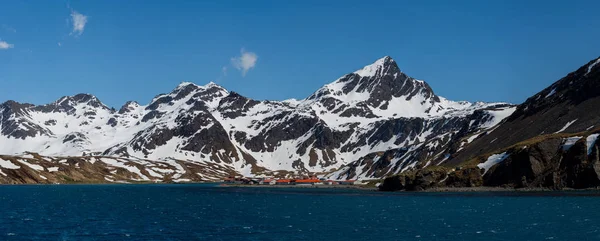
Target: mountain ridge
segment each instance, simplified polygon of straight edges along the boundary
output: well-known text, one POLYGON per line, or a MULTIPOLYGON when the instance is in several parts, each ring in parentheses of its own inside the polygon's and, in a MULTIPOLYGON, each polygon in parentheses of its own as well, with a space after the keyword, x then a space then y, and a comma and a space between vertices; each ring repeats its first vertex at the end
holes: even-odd
POLYGON ((600 65, 600 58, 590 61, 519 104, 452 101, 437 95, 427 83, 404 74, 391 57, 384 57, 356 71, 344 75, 301 100, 268 101, 252 99, 213 83, 202 86, 184 81, 168 93, 158 95, 145 105, 130 101, 117 110, 104 105, 97 97, 87 94, 65 96, 49 104, 37 105, 7 101, 0 105, 0 154, 0 183, 135 182, 188 182, 211 181, 234 175, 262 177, 271 176, 285 178, 310 174, 329 179, 385 179, 380 190, 424 190, 429 188, 487 186, 563 189, 596 187, 600 185, 600 144, 596 141, 600 134, 600 65))
POLYGON ((315 173, 329 174, 331 178, 376 178, 413 168, 428 160, 437 163, 456 150, 462 137, 485 131, 499 123, 515 108, 508 103, 455 102, 436 95, 426 82, 412 78, 401 71, 392 57, 386 56, 354 72, 342 76, 333 82, 325 85, 303 100, 256 101, 211 82, 203 86, 184 81, 169 93, 157 95, 145 106, 130 100, 118 109, 107 107, 94 95, 82 94, 62 97, 53 103, 39 106, 6 102, 0 106, 0 127, 3 131, 0 137, 0 153, 19 155, 26 152, 34 152, 46 156, 81 156, 83 153, 118 158, 150 160, 177 160, 185 162, 224 165, 242 175, 271 175, 278 172, 315 173), (375 153, 397 150, 403 150, 404 155, 390 157, 391 166, 373 162, 359 171, 347 171, 348 165, 375 153))
MULTIPOLYGON (((10 99, 0 103, 1 104, 8 102, 15 102, 21 104, 41 106, 46 105, 52 104, 59 101, 64 98, 87 95, 97 99, 101 103, 107 107, 111 109, 118 109, 131 102, 140 104, 142 102, 138 100, 128 100, 123 103, 125 104, 118 104, 114 106, 110 106, 100 100, 100 98, 92 93, 88 92, 83 92, 79 93, 76 93, 72 95, 67 95, 61 96, 54 100, 49 102, 36 104, 28 102, 21 102, 15 99, 10 99)), ((173 90, 182 85, 187 85, 192 84, 199 87, 217 86, 226 90, 228 89, 214 81, 210 81, 203 85, 190 81, 181 81, 173 90)), ((253 99, 259 101, 288 102, 293 102, 301 100, 305 100, 315 93, 315 91, 302 99, 294 98, 285 99, 281 100, 271 99, 253 99)), ((358 72, 367 67, 375 65, 378 62, 384 59, 388 59, 395 63, 395 61, 392 57, 388 56, 384 56, 371 64, 364 67, 351 73, 346 74, 341 77, 358 72)), ((513 104, 509 102, 497 101, 479 101, 481 100, 473 101, 461 100, 456 102, 484 103, 502 103, 513 104)), ((167 93, 161 93, 151 98, 149 102, 151 102, 158 96, 166 94, 167 93)), ((433 89, 428 85, 428 83, 422 80, 417 80, 425 83, 429 89, 433 89)), ((327 85, 329 85, 325 83, 321 88, 327 85)), ((230 91, 233 92, 240 93, 237 91, 230 91)))

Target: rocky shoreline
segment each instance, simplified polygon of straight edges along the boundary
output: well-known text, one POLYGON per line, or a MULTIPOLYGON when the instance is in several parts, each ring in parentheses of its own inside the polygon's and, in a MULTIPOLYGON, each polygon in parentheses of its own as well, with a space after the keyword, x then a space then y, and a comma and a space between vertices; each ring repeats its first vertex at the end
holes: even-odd
POLYGON ((350 189, 370 191, 378 191, 378 188, 373 186, 357 185, 256 185, 234 184, 220 184, 219 187, 230 187, 253 188, 301 188, 324 189, 350 189))
MULTIPOLYGON (((414 193, 423 193, 464 192, 472 192, 476 193, 493 192, 520 193, 535 193, 539 192, 548 193, 581 192, 590 192, 597 191, 600 196, 600 188, 573 189, 571 188, 558 189, 542 188, 531 188, 533 187, 525 188, 501 187, 477 186, 479 187, 437 187, 421 190, 396 190, 391 192, 414 193)), ((279 185, 251 185, 229 184, 220 184, 219 187, 251 188, 291 188, 314 189, 347 189, 382 192, 379 188, 373 186, 355 185, 319 185, 311 186, 279 185)))

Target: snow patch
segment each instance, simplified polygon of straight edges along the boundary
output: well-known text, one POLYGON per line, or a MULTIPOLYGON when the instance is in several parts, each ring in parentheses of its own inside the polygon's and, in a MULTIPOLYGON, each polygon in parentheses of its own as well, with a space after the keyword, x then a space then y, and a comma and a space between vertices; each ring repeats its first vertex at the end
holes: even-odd
POLYGON ((596 65, 600 63, 600 58, 598 58, 595 62, 589 65, 587 71, 585 75, 587 76, 592 70, 596 65))
POLYGON ((0 159, 0 167, 8 169, 18 169, 21 167, 17 165, 16 165, 10 161, 8 160, 6 160, 0 159))
POLYGON ((600 134, 594 134, 590 135, 586 138, 587 154, 590 155, 591 155, 593 148, 594 145, 597 139, 600 134))
POLYGON ((477 167, 485 169, 484 174, 493 166, 503 161, 510 155, 505 152, 503 153, 497 154, 492 155, 483 163, 478 164, 477 167))
POLYGON ((151 169, 147 168, 146 169, 147 173, 148 172, 150 176, 158 178, 163 178, 163 175, 161 175, 151 169))
POLYGON ((191 182, 191 179, 181 178, 179 179, 172 180, 177 183, 182 182, 191 182))
POLYGON ((480 135, 480 133, 476 133, 471 136, 467 138, 467 143, 470 143, 480 135))
POLYGON ((296 99, 292 98, 293 99, 288 99, 281 102, 285 103, 290 104, 288 105, 295 107, 297 106, 302 102, 296 99))
POLYGON ((574 136, 576 137, 571 137, 564 139, 564 142, 562 147, 563 151, 566 151, 570 149, 576 142, 582 138, 582 136, 574 136))
POLYGON ((37 171, 44 171, 44 168, 42 166, 34 164, 29 163, 23 160, 18 160, 16 161, 20 161, 19 162, 24 164, 32 169, 36 170, 37 171))
POLYGON ((565 130, 575 122, 578 120, 576 119, 574 120, 573 120, 565 124, 565 126, 558 131, 553 133, 559 133, 564 131, 565 130))
POLYGON ((554 87, 549 94, 548 92, 548 94, 544 97, 547 98, 555 94, 556 93, 556 89, 554 87))
POLYGON ((494 110, 486 111, 493 117, 489 121, 481 125, 481 128, 490 128, 495 126, 501 122, 503 120, 509 116, 516 110, 516 106, 514 107, 509 107, 498 110, 494 110))

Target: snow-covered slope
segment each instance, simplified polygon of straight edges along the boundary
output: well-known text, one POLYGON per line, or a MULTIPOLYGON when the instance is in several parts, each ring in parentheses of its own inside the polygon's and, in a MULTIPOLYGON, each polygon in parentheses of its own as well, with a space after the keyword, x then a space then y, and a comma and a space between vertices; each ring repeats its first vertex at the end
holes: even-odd
POLYGON ((25 152, 35 152, 47 156, 80 156, 86 154, 160 161, 171 160, 193 163, 214 163, 246 175, 271 174, 275 172, 314 172, 327 174, 334 178, 364 178, 377 177, 421 166, 440 164, 452 153, 495 126, 514 111, 514 106, 505 103, 455 102, 436 95, 426 82, 412 78, 401 71, 393 59, 386 56, 363 68, 324 86, 304 100, 260 101, 250 99, 212 83, 202 86, 191 83, 182 83, 169 93, 158 95, 147 106, 130 101, 118 110, 107 107, 94 96, 87 94, 63 97, 53 103, 39 106, 9 101, 0 105, 0 154, 21 154, 25 152))

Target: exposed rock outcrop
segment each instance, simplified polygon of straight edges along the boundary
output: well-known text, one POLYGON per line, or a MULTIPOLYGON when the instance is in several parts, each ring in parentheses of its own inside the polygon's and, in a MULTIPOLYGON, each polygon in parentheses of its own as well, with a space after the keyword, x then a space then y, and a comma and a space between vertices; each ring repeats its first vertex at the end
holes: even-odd
POLYGON ((600 162, 597 155, 598 143, 593 143, 588 148, 585 137, 572 137, 581 139, 571 146, 565 147, 565 139, 557 138, 552 138, 540 141, 527 146, 513 148, 507 151, 510 155, 503 161, 491 167, 484 176, 484 185, 489 186, 505 186, 521 188, 525 187, 532 188, 549 188, 553 189, 572 188, 588 188, 600 186, 600 162), (588 150, 592 151, 588 155, 588 150))

